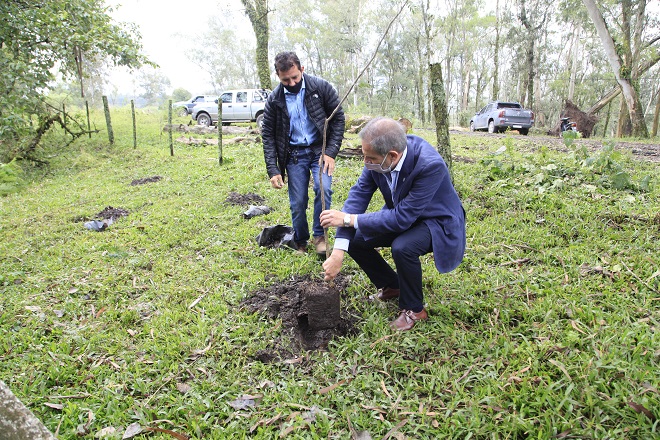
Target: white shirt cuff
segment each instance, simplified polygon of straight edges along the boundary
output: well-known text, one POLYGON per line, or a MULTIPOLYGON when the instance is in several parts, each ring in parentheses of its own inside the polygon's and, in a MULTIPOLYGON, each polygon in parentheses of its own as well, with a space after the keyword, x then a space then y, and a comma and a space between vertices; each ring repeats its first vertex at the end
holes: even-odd
POLYGON ((345 238, 337 238, 335 241, 333 248, 341 250, 347 252, 348 251, 350 240, 345 238))

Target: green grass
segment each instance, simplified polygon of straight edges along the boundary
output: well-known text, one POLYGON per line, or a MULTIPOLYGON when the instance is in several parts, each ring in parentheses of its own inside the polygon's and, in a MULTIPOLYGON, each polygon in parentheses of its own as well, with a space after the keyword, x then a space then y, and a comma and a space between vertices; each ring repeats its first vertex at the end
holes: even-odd
MULTIPOLYGON (((453 135, 454 179, 468 215, 468 247, 463 264, 451 274, 438 274, 429 255, 423 259, 426 298, 432 319, 407 334, 392 334, 388 326, 396 307, 365 301, 372 287, 349 257, 343 271, 351 277, 344 299, 360 318, 357 335, 333 340, 327 352, 306 352, 300 357, 264 365, 254 355, 287 335, 279 324, 236 307, 250 293, 301 274, 319 278, 323 268, 315 257, 257 247, 255 237, 265 225, 290 224, 287 192, 269 187, 260 144, 224 145, 224 164, 218 165, 218 148, 176 144, 171 158, 167 134, 160 131, 166 119, 161 112, 138 113, 138 148, 133 150, 130 120, 126 111, 113 112, 116 146, 108 146, 103 133, 62 150, 63 138, 52 134, 46 155, 51 166, 24 170, 25 188, 0 199, 0 378, 60 439, 88 438, 115 429, 107 438, 120 438, 131 423, 170 430, 195 438, 351 438, 353 432, 368 431, 372 437, 409 438, 542 439, 553 438, 654 438, 658 436, 660 365, 660 253, 660 200, 657 164, 635 161, 625 154, 611 158, 630 175, 631 188, 616 190, 608 170, 589 169, 578 152, 558 152, 518 135, 503 139, 453 135), (248 220, 241 218, 245 208, 224 203, 230 192, 261 194, 274 212, 248 220), (125 208, 130 213, 99 234, 85 229, 83 223, 108 206, 125 208), (244 395, 256 396, 255 405, 237 409, 229 405, 244 395), (132 187, 131 180, 160 175, 161 181, 132 187), (638 188, 643 176, 651 176, 650 190, 638 188), (493 155, 502 144, 508 148, 504 154, 493 155)), ((360 160, 338 159, 333 206, 340 207, 361 168, 360 160)), ((166 433, 151 432, 133 438, 173 438, 166 433)), ((103 127, 103 118, 95 114, 96 126, 103 127)), ((432 140, 430 131, 417 133, 432 140)))

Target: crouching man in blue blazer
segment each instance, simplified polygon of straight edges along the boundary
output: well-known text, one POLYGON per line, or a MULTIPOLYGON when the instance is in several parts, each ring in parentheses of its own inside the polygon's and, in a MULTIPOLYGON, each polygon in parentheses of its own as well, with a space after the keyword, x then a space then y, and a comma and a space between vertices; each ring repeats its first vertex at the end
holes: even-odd
POLYGON ((323 264, 326 280, 332 280, 339 274, 346 251, 366 274, 378 290, 376 297, 383 301, 398 298, 400 313, 390 325, 395 331, 408 331, 418 322, 429 318, 424 306, 420 256, 433 252, 436 268, 441 273, 449 272, 458 266, 463 258, 466 242, 465 213, 460 200, 452 184, 447 165, 434 147, 420 137, 407 135, 403 127, 395 120, 383 117, 371 120, 359 133, 365 165, 357 183, 351 188, 342 210, 326 210, 321 213, 320 220, 323 227, 338 227, 333 252, 323 264), (386 204, 380 211, 366 213, 368 206, 377 189, 381 192, 386 204), (387 263, 375 248, 390 247, 396 270, 387 263))

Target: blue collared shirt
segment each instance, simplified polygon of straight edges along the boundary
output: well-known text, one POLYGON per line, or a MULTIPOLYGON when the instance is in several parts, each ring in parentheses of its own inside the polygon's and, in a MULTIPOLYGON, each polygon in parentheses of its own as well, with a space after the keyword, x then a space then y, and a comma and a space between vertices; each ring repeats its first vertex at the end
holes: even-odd
POLYGON ((308 116, 307 110, 304 104, 306 89, 304 78, 302 78, 303 83, 300 91, 296 94, 290 93, 284 87, 284 91, 287 108, 290 118, 290 128, 289 137, 291 145, 313 145, 319 137, 318 132, 315 126, 308 116))

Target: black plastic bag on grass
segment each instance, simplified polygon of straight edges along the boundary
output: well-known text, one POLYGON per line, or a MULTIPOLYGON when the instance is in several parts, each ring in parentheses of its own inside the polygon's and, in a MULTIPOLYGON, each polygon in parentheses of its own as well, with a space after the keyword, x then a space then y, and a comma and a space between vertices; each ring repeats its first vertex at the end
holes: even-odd
POLYGON ((264 228, 260 234, 256 238, 257 242, 260 246, 272 248, 278 248, 283 246, 287 246, 293 249, 297 249, 294 237, 294 232, 292 226, 280 225, 273 226, 264 228))

